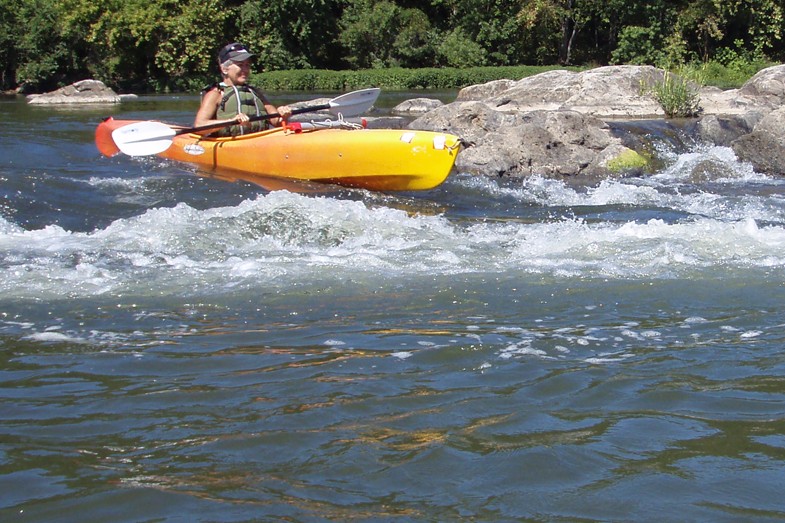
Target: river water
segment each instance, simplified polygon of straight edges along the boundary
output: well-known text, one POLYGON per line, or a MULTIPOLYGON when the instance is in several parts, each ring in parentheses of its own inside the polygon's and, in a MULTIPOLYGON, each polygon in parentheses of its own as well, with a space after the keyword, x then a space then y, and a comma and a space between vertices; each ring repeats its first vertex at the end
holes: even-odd
POLYGON ((0 159, 0 521, 781 521, 785 516, 785 202, 783 179, 756 174, 725 148, 662 141, 663 170, 652 176, 582 186, 544 179, 477 178, 456 171, 436 190, 388 195, 312 184, 273 193, 259 186, 195 175, 194 169, 153 158, 101 157, 92 136, 99 119, 107 115, 190 123, 197 100, 170 96, 90 109, 35 108, 13 98, 1 100, 0 159))

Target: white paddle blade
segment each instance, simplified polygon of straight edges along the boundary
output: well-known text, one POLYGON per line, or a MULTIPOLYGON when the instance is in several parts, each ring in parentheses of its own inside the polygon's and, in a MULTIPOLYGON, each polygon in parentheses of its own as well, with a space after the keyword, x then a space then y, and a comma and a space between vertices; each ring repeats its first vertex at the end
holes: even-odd
POLYGON ((125 154, 132 156, 143 156, 156 154, 164 151, 169 148, 176 133, 176 131, 169 126, 159 122, 138 122, 115 129, 112 133, 112 137, 119 150, 125 154))
POLYGON ((376 101, 381 91, 381 88, 368 88, 344 94, 333 99, 329 103, 330 107, 329 112, 335 115, 341 114, 345 117, 349 117, 358 116, 370 109, 376 101))

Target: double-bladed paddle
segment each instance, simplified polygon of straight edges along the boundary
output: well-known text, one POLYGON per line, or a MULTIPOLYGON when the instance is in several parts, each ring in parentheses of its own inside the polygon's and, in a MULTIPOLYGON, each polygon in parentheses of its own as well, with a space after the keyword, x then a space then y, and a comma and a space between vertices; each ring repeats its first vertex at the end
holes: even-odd
MULTIPOLYGON (((164 123, 152 121, 141 121, 120 127, 112 131, 112 138, 120 151, 128 155, 135 156, 153 155, 164 151, 169 148, 174 137, 182 134, 195 133, 237 125, 235 121, 188 128, 174 128, 164 123)), ((358 116, 371 108, 380 94, 380 88, 370 88, 347 93, 337 97, 324 104, 301 107, 293 110, 292 115, 324 110, 328 110, 331 114, 347 117, 358 116)), ((279 117, 278 113, 250 117, 249 121, 259 121, 279 117)))

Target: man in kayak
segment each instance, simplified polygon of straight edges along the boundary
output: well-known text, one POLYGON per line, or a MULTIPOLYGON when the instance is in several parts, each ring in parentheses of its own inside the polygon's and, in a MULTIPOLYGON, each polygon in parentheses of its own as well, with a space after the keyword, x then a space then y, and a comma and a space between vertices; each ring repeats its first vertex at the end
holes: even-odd
POLYGON ((236 42, 227 45, 220 50, 218 57, 219 66, 222 76, 222 81, 207 88, 203 92, 201 104, 194 122, 194 127, 223 123, 237 123, 219 130, 215 134, 223 136, 231 136, 260 131, 273 126, 280 126, 285 119, 291 115, 291 108, 285 105, 278 107, 273 106, 261 92, 247 84, 253 55, 244 45, 236 42), (278 113, 279 117, 250 122, 249 117, 278 113))

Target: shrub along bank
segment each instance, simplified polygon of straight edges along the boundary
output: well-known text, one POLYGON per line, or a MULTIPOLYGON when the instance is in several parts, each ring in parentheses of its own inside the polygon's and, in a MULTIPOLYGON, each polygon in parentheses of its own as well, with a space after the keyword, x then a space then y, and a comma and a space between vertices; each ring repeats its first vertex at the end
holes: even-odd
MULTIPOLYGON (((348 91, 370 87, 379 87, 387 90, 454 89, 501 79, 519 79, 553 69, 566 69, 558 66, 507 66, 501 67, 449 68, 419 68, 415 69, 395 68, 339 71, 310 69, 302 70, 273 71, 253 74, 251 80, 252 84, 264 90, 343 91, 348 91)), ((581 68, 569 67, 571 71, 581 68)))
MULTIPOLYGON (((517 80, 554 69, 585 70, 589 67, 529 66, 503 66, 497 67, 447 68, 394 68, 339 71, 316 69, 289 70, 253 73, 251 80, 252 84, 264 90, 279 91, 348 91, 370 87, 379 87, 386 90, 455 89, 502 79, 517 80)), ((773 64, 766 62, 747 62, 729 66, 714 62, 680 67, 676 73, 700 84, 715 86, 723 89, 738 88, 758 71, 773 64)))

